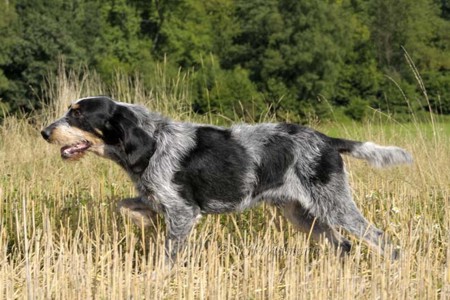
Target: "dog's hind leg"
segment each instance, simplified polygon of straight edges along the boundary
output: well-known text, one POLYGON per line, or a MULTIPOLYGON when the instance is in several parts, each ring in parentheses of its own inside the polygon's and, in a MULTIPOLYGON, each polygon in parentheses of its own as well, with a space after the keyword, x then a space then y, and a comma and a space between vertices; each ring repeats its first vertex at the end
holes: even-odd
POLYGON ((365 218, 359 210, 353 200, 349 187, 344 187, 339 192, 324 194, 322 194, 322 203, 333 204, 328 210, 327 219, 328 224, 336 228, 339 227, 360 238, 364 239, 370 246, 381 254, 387 256, 389 256, 393 259, 397 259, 399 255, 398 249, 392 249, 390 240, 386 236, 383 231, 377 228, 367 220, 365 218), (390 252, 386 253, 388 247, 390 252), (328 199, 332 197, 335 199, 328 199))
POLYGON ((392 257, 390 259, 398 259, 399 255, 399 249, 392 249, 390 240, 386 237, 385 233, 366 220, 360 212, 353 201, 352 199, 351 202, 345 204, 345 213, 337 215, 334 221, 334 225, 338 226, 366 241, 371 247, 383 255, 392 257), (387 254, 387 248, 389 251, 387 254))
POLYGON ((280 207, 285 217, 292 223, 296 226, 296 228, 305 233, 311 234, 311 238, 315 241, 319 241, 321 237, 326 239, 337 249, 343 254, 349 252, 351 248, 351 242, 349 241, 341 235, 334 229, 325 223, 316 218, 308 213, 308 211, 303 208, 300 203, 296 202, 289 202, 280 207))

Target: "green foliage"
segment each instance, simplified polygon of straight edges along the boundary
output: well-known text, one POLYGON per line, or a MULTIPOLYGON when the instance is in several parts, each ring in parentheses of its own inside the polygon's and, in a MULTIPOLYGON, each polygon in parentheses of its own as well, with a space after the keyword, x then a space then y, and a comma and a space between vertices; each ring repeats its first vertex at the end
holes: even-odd
POLYGON ((12 38, 14 50, 10 60, 5 63, 2 68, 7 78, 13 83, 1 96, 10 104, 12 110, 29 110, 40 106, 38 100, 41 94, 41 87, 44 79, 49 73, 57 71, 58 57, 64 56, 69 67, 82 63, 87 55, 85 49, 76 43, 71 35, 71 32, 81 31, 81 27, 72 16, 79 10, 75 2, 36 0, 38 1, 18 0, 16 4, 16 15, 15 34, 12 38))
POLYGON ((15 42, 14 40, 14 36, 17 32, 17 16, 14 7, 5 1, 0 1, 0 41, 1 39, 0 48, 0 107, 1 111, 6 112, 9 110, 9 105, 2 100, 13 88, 14 82, 11 82, 5 73, 5 67, 11 63, 13 59, 13 54, 15 42))
POLYGON ((427 89, 427 93, 430 103, 430 107, 426 104, 424 102, 424 109, 429 110, 429 107, 434 112, 441 114, 450 114, 450 71, 442 72, 430 71, 423 74, 423 78, 425 85, 427 89))
POLYGON ((160 33, 165 42, 159 44, 159 53, 168 53, 169 60, 173 60, 181 66, 186 67, 196 66, 200 63, 201 57, 206 55, 212 51, 212 42, 213 32, 209 22, 207 22, 207 12, 203 3, 199 1, 192 0, 182 1, 166 14, 164 23, 161 28, 160 33))
POLYGON ((262 97, 257 91, 255 85, 249 80, 248 71, 239 67, 229 70, 222 70, 212 56, 204 62, 199 71, 195 72, 194 79, 194 88, 195 96, 193 102, 194 111, 198 113, 206 113, 208 112, 220 114, 230 119, 235 119, 239 116, 249 120, 254 120, 259 118, 265 107, 262 97))
POLYGON ((98 7, 100 13, 99 17, 98 38, 93 44, 95 45, 94 54, 94 63, 98 71, 103 77, 111 80, 117 71, 132 75, 137 71, 145 73, 146 68, 150 68, 154 67, 154 62, 150 52, 148 50, 153 46, 149 39, 139 37, 140 31, 140 20, 134 7, 129 6, 125 0, 108 0, 101 3, 98 7))
MULTIPOLYGON (((373 42, 377 50, 378 67, 387 75, 387 80, 381 83, 381 88, 390 111, 397 113, 408 113, 410 109, 403 97, 412 98, 416 91, 417 79, 411 70, 411 66, 405 62, 405 54, 409 55, 420 73, 438 72, 441 76, 446 77, 450 68, 450 58, 448 50, 450 45, 447 33, 450 29, 449 22, 439 17, 441 11, 435 1, 427 0, 410 1, 406 0, 395 1, 381 0, 371 1, 369 11, 373 16, 371 27, 373 42), (402 89, 404 93, 395 93, 388 95, 393 86, 390 78, 393 78, 402 89)), ((422 109, 424 105, 424 99, 410 103, 414 109, 422 109)), ((378 107, 384 107, 383 101, 378 101, 378 107)), ((437 86, 426 80, 426 84, 437 86)), ((445 94, 445 89, 440 92, 445 94)))
POLYGON ((367 113, 368 107, 368 103, 362 99, 360 98, 353 98, 348 105, 345 110, 345 114, 354 120, 361 121, 364 119, 367 113))
POLYGON ((149 1, 139 0, 0 0, 0 110, 9 112, 28 111, 38 108, 45 99, 42 87, 46 77, 56 72, 62 59, 67 69, 94 69, 106 83, 112 84, 118 73, 134 78, 138 75, 148 89, 158 89, 154 70, 162 60, 169 74, 190 74, 192 92, 190 101, 197 112, 221 114, 228 118, 257 119, 268 110, 280 118, 301 122, 312 116, 326 118, 330 116, 330 105, 338 108, 348 116, 357 120, 363 119, 367 109, 372 107, 397 116, 409 114, 411 110, 430 110, 442 114, 450 114, 449 76, 450 62, 448 33, 450 29, 449 9, 446 1, 426 0, 373 1, 353 0, 304 1, 290 0, 216 0, 206 1, 184 0, 149 1), (426 98, 409 63, 413 62, 422 76, 428 93, 426 98), (405 48, 411 58, 410 62, 405 59, 405 48))
POLYGON ((329 3, 313 1, 273 1, 254 1, 237 3, 237 15, 241 29, 234 38, 234 42, 228 55, 224 60, 224 65, 229 67, 239 65, 249 70, 251 79, 256 82, 259 89, 270 102, 274 110, 282 110, 304 112, 307 107, 315 106, 318 96, 332 97, 342 69, 345 53, 347 49, 348 31, 347 25, 341 18, 342 11, 337 3, 329 3))

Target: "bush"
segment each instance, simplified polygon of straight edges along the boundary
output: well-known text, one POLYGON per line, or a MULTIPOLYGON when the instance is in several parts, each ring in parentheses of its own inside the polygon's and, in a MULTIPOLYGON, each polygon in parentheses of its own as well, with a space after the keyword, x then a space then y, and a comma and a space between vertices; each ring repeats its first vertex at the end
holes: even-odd
POLYGON ((364 100, 360 98, 352 98, 349 103, 345 110, 345 114, 351 118, 358 121, 362 121, 366 116, 367 115, 368 107, 369 107, 367 101, 364 100))

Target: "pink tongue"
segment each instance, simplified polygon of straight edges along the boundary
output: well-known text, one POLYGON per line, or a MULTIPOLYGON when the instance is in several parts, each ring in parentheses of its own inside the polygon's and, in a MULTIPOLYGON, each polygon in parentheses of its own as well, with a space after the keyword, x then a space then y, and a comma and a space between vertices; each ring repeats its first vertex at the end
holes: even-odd
POLYGON ((82 143, 72 146, 66 146, 62 148, 61 149, 61 155, 64 157, 70 157, 74 155, 87 149, 90 146, 86 143, 82 143))

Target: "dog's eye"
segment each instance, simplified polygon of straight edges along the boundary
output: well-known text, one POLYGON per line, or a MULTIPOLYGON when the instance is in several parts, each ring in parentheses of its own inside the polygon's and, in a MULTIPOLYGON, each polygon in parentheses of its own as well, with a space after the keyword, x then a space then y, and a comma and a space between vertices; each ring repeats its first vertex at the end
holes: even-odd
POLYGON ((73 117, 77 118, 81 116, 81 112, 78 110, 73 110, 72 113, 73 117))

